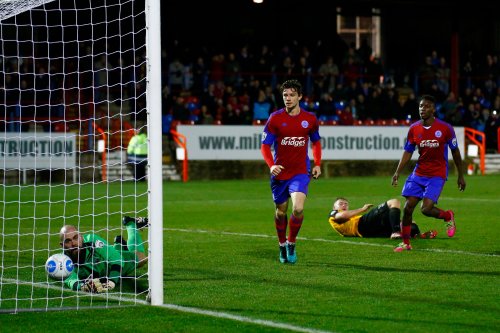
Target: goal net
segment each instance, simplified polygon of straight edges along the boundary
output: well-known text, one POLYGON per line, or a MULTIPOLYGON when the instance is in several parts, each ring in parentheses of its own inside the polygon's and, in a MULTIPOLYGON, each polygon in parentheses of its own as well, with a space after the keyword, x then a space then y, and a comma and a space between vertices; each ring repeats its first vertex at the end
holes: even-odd
MULTIPOLYGON (((161 87, 159 45, 151 50, 148 45, 159 44, 159 17, 150 18, 150 3, 158 7, 152 12, 159 12, 159 1, 110 0, 56 1, 0 0, 0 178, 0 312, 12 312, 72 308, 112 306, 135 303, 162 303, 161 255, 151 253, 154 246, 161 248, 162 219, 161 202, 161 128, 154 124, 161 123, 161 87), (48 277, 45 268, 46 259, 53 254, 63 252, 59 232, 64 225, 74 225, 82 235, 98 234, 108 245, 85 244, 88 254, 99 249, 105 256, 119 253, 129 265, 134 262, 122 252, 136 250, 160 262, 151 269, 151 264, 127 272, 123 269, 115 288, 107 293, 91 293, 73 290, 63 282, 48 277), (131 137, 143 130, 147 132, 149 147, 146 174, 136 180, 137 162, 128 162, 127 149, 131 137), (123 217, 149 217, 150 226, 137 231, 123 224, 123 217), (148 31, 148 24, 157 24, 158 37, 152 36, 148 31), (115 244, 116 235, 129 242, 126 248, 115 244)), ((94 279, 107 270, 99 273, 94 261, 94 279)), ((82 272, 84 264, 80 258, 79 267, 82 272)))

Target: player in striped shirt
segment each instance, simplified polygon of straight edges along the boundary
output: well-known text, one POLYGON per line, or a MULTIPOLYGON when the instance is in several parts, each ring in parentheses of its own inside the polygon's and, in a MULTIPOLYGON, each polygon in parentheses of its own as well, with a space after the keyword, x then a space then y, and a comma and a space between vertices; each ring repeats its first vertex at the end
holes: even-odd
POLYGON ((392 185, 397 186, 400 173, 410 160, 414 151, 418 148, 419 158, 413 171, 408 177, 402 190, 402 194, 406 199, 402 221, 402 234, 403 242, 393 250, 399 252, 412 249, 410 242, 410 232, 413 212, 418 202, 422 200, 421 211, 425 216, 441 219, 446 222, 448 237, 454 237, 456 226, 453 211, 440 209, 436 205, 448 176, 449 167, 448 162, 448 148, 450 148, 458 175, 457 185, 460 191, 464 191, 466 186, 462 166, 462 159, 454 129, 451 125, 435 117, 435 100, 433 96, 423 95, 419 102, 419 112, 421 119, 410 126, 402 157, 392 178, 392 185))
POLYGON ((279 243, 280 255, 280 263, 295 263, 297 259, 295 248, 295 242, 304 218, 304 206, 311 176, 317 179, 321 174, 321 146, 318 120, 315 114, 301 109, 299 103, 303 96, 301 83, 296 80, 287 80, 280 86, 285 107, 272 113, 265 126, 262 139, 261 151, 264 159, 270 169, 270 182, 275 208, 275 214, 274 219, 279 243), (312 145, 314 164, 311 168, 308 152, 310 141, 312 145), (290 197, 292 202, 292 213, 289 220, 287 214, 288 206, 290 197), (270 148, 274 147, 274 156, 270 148), (287 226, 289 230, 287 238, 287 226))

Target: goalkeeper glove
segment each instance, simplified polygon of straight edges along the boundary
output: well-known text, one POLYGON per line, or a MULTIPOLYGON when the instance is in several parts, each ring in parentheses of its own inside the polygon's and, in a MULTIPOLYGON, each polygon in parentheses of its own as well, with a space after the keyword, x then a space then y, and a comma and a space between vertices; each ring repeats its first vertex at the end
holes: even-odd
POLYGON ((105 278, 87 278, 81 287, 81 291, 92 293, 101 293, 110 291, 114 289, 115 285, 116 284, 112 281, 105 278))

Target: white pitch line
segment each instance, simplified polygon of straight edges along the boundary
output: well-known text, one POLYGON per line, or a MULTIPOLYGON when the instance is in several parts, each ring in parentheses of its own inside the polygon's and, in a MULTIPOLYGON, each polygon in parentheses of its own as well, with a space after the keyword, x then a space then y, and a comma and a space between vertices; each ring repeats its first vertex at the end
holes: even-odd
POLYGON ((206 315, 214 317, 233 320, 246 323, 250 323, 270 327, 284 329, 291 331, 309 333, 336 333, 332 331, 319 330, 297 326, 292 325, 283 323, 275 322, 267 320, 255 319, 247 317, 235 315, 227 313, 213 311, 181 306, 170 304, 166 304, 159 306, 166 308, 178 311, 206 315))
MULTIPOLYGON (((235 315, 229 313, 206 310, 198 308, 181 306, 173 304, 163 304, 158 306, 164 308, 181 312, 190 313, 231 320, 263 326, 288 330, 290 331, 308 333, 338 333, 338 332, 319 330, 277 322, 235 315)), ((141 300, 129 293, 112 293, 92 294, 91 297, 98 298, 107 299, 124 302, 131 302, 137 304, 147 305, 151 304, 145 300, 141 300), (133 297, 123 297, 130 294, 133 297)), ((22 281, 13 279, 3 279, 3 282, 20 285, 31 285, 39 288, 55 290, 59 291, 64 288, 64 291, 78 293, 78 292, 66 289, 62 286, 55 286, 48 283, 22 281)), ((87 306, 85 307, 73 307, 25 309, 17 309, 16 312, 31 312, 58 311, 64 311, 103 308, 112 308, 108 306, 87 306)), ((14 312, 14 311, 5 310, 0 312, 14 312)), ((114 308, 119 306, 111 306, 114 308)), ((89 295, 84 296, 89 298, 89 295)))
MULTIPOLYGON (((158 306, 160 307, 182 312, 191 313, 226 319, 269 327, 289 330, 289 331, 309 333, 337 333, 332 331, 319 330, 266 320, 258 319, 230 314, 231 313, 219 312, 190 307, 186 307, 173 304, 165 304, 158 306)), ((164 228, 164 230, 169 231, 205 233, 261 238, 274 238, 276 235, 270 235, 216 231, 197 229, 188 229, 164 228)), ((358 242, 346 240, 333 240, 317 238, 311 238, 299 237, 299 239, 306 241, 312 241, 330 243, 341 243, 360 246, 371 246, 389 248, 394 247, 390 245, 364 242, 358 242)), ((442 253, 458 254, 489 257, 498 257, 499 255, 493 254, 477 253, 464 251, 435 249, 419 249, 419 251, 424 251, 442 253)), ((129 298, 104 294, 99 296, 110 299, 134 302, 138 304, 149 304, 145 301, 139 300, 136 298, 129 298)), ((40 283, 32 283, 33 285, 50 289, 55 289, 56 287, 51 286, 40 283)), ((30 284, 29 282, 17 281, 20 284, 30 284)), ((5 281, 11 282, 15 282, 16 280, 5 279, 5 281)))
MULTIPOLYGON (((197 229, 164 228, 164 230, 169 231, 174 231, 192 233, 192 232, 199 233, 205 233, 238 236, 260 238, 275 238, 275 235, 254 234, 246 233, 241 233, 221 231, 217 231, 197 229)), ((360 242, 345 240, 335 240, 316 238, 298 237, 298 239, 306 241, 310 241, 330 243, 341 243, 360 246, 368 246, 389 248, 393 248, 395 246, 391 245, 374 243, 365 242, 367 241, 360 242)), ((460 254, 465 255, 485 257, 500 257, 500 254, 488 253, 484 253, 472 252, 457 250, 435 249, 430 249, 420 248, 416 251, 421 251, 441 253, 460 254)))

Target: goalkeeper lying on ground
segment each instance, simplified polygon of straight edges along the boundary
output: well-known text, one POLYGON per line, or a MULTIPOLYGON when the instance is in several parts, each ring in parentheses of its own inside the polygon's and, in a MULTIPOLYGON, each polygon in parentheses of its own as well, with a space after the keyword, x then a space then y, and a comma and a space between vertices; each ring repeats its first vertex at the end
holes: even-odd
POLYGON ((118 283, 121 277, 128 276, 135 272, 136 268, 141 267, 147 263, 147 258, 141 235, 138 231, 148 225, 148 218, 133 218, 126 216, 122 220, 127 230, 128 238, 126 245, 120 236, 115 237, 115 245, 109 245, 106 240, 94 233, 89 233, 81 234, 74 225, 66 225, 61 228, 60 233, 61 244, 65 253, 73 260, 74 270, 64 281, 67 286, 73 290, 79 290, 92 293, 100 293, 112 290, 118 283))

